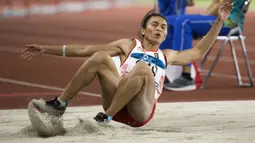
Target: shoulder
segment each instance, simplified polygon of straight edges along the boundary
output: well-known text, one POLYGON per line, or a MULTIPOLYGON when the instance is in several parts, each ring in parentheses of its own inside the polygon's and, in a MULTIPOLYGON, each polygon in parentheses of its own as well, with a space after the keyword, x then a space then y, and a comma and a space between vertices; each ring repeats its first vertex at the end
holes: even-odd
POLYGON ((120 46, 125 45, 133 45, 134 43, 133 39, 119 39, 117 40, 116 40, 112 42, 109 43, 109 45, 116 45, 120 46))
POLYGON ((129 53, 129 51, 133 49, 136 45, 139 40, 135 39, 134 39, 122 38, 124 39, 119 39, 114 41, 108 44, 111 45, 117 46, 125 53, 129 53))

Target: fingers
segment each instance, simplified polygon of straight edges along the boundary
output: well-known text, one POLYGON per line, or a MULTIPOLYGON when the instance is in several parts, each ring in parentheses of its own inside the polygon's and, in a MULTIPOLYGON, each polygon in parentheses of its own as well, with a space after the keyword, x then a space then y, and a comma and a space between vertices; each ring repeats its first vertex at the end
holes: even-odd
POLYGON ((32 56, 30 52, 25 52, 19 57, 22 59, 32 59, 33 56, 32 56))
POLYGON ((21 53, 22 53, 20 57, 21 59, 25 59, 30 60, 37 56, 39 56, 43 54, 43 52, 41 52, 38 48, 37 50, 36 45, 32 44, 33 45, 26 45, 26 48, 22 50, 21 49, 21 53), (37 53, 39 54, 36 54, 37 53))
POLYGON ((25 59, 30 60, 34 58, 43 54, 44 53, 40 53, 38 54, 32 53, 28 51, 25 52, 24 51, 20 57, 21 59, 25 59))
POLYGON ((26 45, 27 48, 21 50, 21 53, 27 52, 29 49, 28 45, 27 47, 26 45))
POLYGON ((233 3, 227 2, 223 4, 223 7, 229 10, 231 10, 233 8, 234 4, 235 3, 231 2, 233 3))
POLYGON ((223 11, 227 12, 228 13, 232 11, 233 7, 233 3, 225 2, 227 3, 225 3, 222 5, 220 10, 223 11))
POLYGON ((21 51, 22 54, 21 54, 20 58, 22 59, 26 59, 29 55, 29 47, 27 46, 25 47, 28 47, 22 50, 21 51))
POLYGON ((30 60, 36 57, 36 55, 32 53, 30 53, 30 56, 26 59, 30 60))
POLYGON ((34 48, 34 45, 26 45, 26 48, 22 50, 21 49, 21 53, 27 52, 28 51, 32 48, 34 48))
POLYGON ((233 6, 231 5, 227 5, 229 6, 226 6, 224 10, 230 13, 232 10, 233 6))

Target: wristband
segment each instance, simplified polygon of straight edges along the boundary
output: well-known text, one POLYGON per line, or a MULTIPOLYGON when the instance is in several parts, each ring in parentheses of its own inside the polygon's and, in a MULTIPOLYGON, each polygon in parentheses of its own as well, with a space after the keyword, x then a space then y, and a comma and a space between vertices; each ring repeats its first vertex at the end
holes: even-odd
POLYGON ((62 50, 62 56, 64 56, 65 58, 66 54, 66 45, 63 45, 62 50))

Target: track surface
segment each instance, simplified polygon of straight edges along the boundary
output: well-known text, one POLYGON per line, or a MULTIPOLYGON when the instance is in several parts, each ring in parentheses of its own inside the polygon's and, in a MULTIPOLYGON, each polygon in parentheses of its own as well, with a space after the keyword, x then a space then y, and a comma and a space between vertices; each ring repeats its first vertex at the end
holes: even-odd
MULTIPOLYGON (((60 91, 54 90, 50 90, 54 87, 64 88, 68 83, 77 70, 86 59, 82 58, 68 58, 45 56, 30 61, 20 60, 20 51, 24 48, 26 44, 36 43, 41 44, 97 44, 109 42, 119 38, 130 38, 137 37, 137 32, 139 29, 140 20, 149 8, 138 8, 119 9, 104 11, 92 11, 75 14, 71 13, 67 14, 63 13, 59 15, 45 16, 33 16, 29 18, 1 18, 0 21, 0 95, 0 109, 7 109, 26 108, 29 101, 33 98, 40 98, 49 99, 61 94, 62 89, 56 88, 60 91)), ((241 88, 237 86, 234 69, 230 56, 230 49, 225 49, 221 60, 214 71, 215 76, 211 77, 206 90, 201 89, 196 91, 186 92, 173 92, 165 91, 158 102, 196 101, 227 100, 248 100, 255 99, 255 88, 241 88)), ((255 43, 255 29, 253 29, 255 13, 250 12, 247 15, 245 26, 245 34, 247 38, 246 42, 252 70, 254 75, 255 65, 255 51, 254 47, 255 43)), ((99 97, 100 89, 98 84, 95 80, 91 85, 83 89, 87 94, 96 93, 92 95, 79 95, 72 101, 70 106, 93 105, 97 105, 101 103, 99 97)), ((247 76, 243 69, 244 65, 242 61, 241 50, 237 43, 237 52, 240 59, 240 67, 242 70, 242 75, 247 76)), ((188 9, 190 13, 198 11, 196 10, 188 9)), ((211 62, 212 61, 208 61, 207 69, 211 62)))

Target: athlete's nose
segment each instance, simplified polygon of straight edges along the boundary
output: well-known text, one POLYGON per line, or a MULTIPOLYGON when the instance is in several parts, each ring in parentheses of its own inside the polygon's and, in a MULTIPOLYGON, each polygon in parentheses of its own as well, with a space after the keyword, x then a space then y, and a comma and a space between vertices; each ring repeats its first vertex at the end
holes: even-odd
POLYGON ((156 29, 157 32, 162 32, 162 30, 160 26, 157 26, 156 29))

